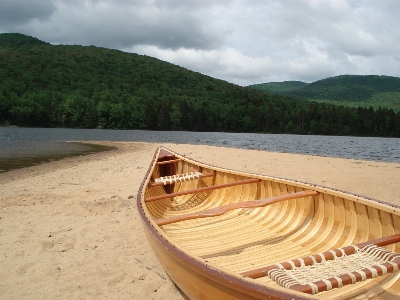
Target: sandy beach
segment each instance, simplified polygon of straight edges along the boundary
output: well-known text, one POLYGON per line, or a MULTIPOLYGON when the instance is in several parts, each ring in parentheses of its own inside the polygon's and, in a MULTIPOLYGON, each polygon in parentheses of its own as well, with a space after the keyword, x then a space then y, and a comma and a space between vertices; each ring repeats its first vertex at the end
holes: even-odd
MULTIPOLYGON (((136 206, 136 194, 158 144, 140 143, 100 143, 117 146, 116 150, 62 160, 0 174, 0 299, 188 299, 173 284, 157 260, 146 240, 136 206)), ((335 188, 400 205, 399 181, 400 177, 400 164, 312 156, 183 144, 161 144, 166 147, 195 159, 226 168, 299 180, 335 188)))

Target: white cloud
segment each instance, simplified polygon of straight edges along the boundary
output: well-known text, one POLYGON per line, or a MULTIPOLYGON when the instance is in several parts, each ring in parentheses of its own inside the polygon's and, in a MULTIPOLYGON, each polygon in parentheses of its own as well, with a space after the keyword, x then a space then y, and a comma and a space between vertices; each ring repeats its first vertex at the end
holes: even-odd
POLYGON ((285 67, 281 64, 274 61, 269 57, 254 57, 246 56, 237 50, 232 48, 228 48, 219 50, 210 50, 212 51, 181 48, 175 51, 166 49, 162 49, 152 46, 145 46, 141 45, 129 49, 125 49, 126 51, 149 55, 174 64, 188 68, 213 77, 225 80, 229 77, 231 80, 228 81, 243 85, 259 82, 259 78, 266 78, 262 80, 268 80, 268 73, 272 71, 276 74, 283 74, 285 67))

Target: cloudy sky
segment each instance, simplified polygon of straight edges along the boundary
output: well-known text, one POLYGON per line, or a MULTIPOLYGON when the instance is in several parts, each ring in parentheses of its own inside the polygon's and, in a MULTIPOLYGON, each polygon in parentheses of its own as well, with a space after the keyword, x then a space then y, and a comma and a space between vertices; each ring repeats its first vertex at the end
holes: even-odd
POLYGON ((210 76, 240 85, 289 80, 313 81, 342 74, 366 74, 400 76, 400 0, 249 0, 245 1, 215 0, 28 0, 0 0, 0 32, 17 32, 27 34, 54 44, 94 45, 152 56, 210 76))

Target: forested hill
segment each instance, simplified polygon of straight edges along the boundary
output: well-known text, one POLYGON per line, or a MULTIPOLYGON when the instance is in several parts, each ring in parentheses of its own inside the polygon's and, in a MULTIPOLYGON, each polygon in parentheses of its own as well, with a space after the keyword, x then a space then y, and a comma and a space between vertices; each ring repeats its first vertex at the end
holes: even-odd
POLYGON ((151 57, 91 46, 63 45, 52 45, 22 34, 0 34, 0 124, 24 126, 93 128, 211 131, 294 133, 303 134, 364 135, 385 136, 400 136, 400 115, 390 110, 354 109, 343 107, 309 102, 239 86, 215 79, 151 57))
POLYGON ((305 86, 309 84, 304 82, 298 81, 284 81, 282 82, 274 82, 264 83, 251 85, 248 87, 252 88, 278 94, 286 94, 292 92, 292 91, 300 89, 305 86))
POLYGON ((384 107, 392 109, 396 111, 400 111, 400 78, 388 76, 366 75, 342 75, 340 76, 332 77, 317 81, 309 84, 297 81, 275 82, 259 84, 250 86, 251 87, 257 89, 285 95, 316 101, 321 101, 340 104, 342 105, 372 107, 376 108, 380 107, 384 107))
POLYGON ((0 47, 18 47, 23 46, 42 45, 51 45, 34 37, 33 37, 21 34, 13 33, 9 34, 5 33, 6 34, 0 34, 0 47))

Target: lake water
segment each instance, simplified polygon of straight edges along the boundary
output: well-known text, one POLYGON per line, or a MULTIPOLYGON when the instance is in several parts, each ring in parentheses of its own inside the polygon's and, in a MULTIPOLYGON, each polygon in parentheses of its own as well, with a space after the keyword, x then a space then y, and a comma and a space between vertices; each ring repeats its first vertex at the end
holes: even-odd
POLYGON ((400 163, 400 138, 353 137, 341 136, 323 136, 301 135, 232 133, 208 132, 156 131, 134 130, 75 129, 43 128, 26 128, 0 127, 0 171, 6 171, 59 159, 64 157, 88 154, 94 152, 109 150, 109 147, 71 142, 69 141, 128 141, 162 143, 176 143, 199 144, 247 149, 254 149, 271 151, 356 159, 379 161, 400 163))

